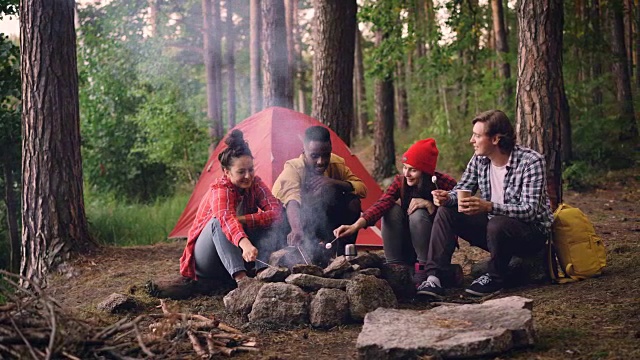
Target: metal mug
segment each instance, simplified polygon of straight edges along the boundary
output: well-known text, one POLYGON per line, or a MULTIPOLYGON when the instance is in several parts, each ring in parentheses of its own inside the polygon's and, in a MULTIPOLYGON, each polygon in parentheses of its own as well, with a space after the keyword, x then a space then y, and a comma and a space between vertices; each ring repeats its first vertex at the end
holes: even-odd
POLYGON ((347 244, 345 247, 345 257, 347 260, 351 260, 355 258, 357 256, 357 252, 355 244, 347 244))

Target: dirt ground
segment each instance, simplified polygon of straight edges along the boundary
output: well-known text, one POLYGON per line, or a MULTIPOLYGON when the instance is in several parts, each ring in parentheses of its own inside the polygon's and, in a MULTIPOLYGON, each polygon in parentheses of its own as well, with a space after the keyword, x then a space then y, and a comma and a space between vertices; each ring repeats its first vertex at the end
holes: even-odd
MULTIPOLYGON (((583 193, 567 192, 565 202, 581 208, 595 224, 597 232, 606 243, 608 255, 608 266, 603 276, 576 283, 560 285, 540 284, 508 289, 501 296, 520 295, 534 300, 534 320, 537 342, 534 347, 499 355, 496 359, 640 359, 640 220, 638 205, 640 201, 640 171, 636 169, 609 175, 607 179, 608 188, 583 193)), ((160 276, 178 273, 178 261, 184 245, 184 240, 151 246, 120 248, 104 248, 97 255, 78 259, 53 279, 50 288, 52 295, 65 306, 75 310, 83 318, 92 318, 106 324, 116 322, 120 317, 102 315, 95 310, 98 303, 114 292, 132 294, 142 305, 140 312, 159 312, 153 307, 160 302, 147 296, 144 287, 146 281, 160 276)), ((285 330, 252 328, 233 315, 225 312, 221 295, 169 302, 183 311, 216 316, 248 333, 257 336, 261 354, 236 354, 237 359, 346 359, 357 358, 355 343, 362 325, 355 324, 327 330, 315 330, 309 327, 285 330)), ((471 282, 468 265, 487 255, 480 250, 462 246, 453 260, 465 265, 467 284, 471 282)), ((420 299, 401 306, 425 310, 432 305, 420 299)), ((449 293, 449 301, 463 301, 462 289, 449 293)))

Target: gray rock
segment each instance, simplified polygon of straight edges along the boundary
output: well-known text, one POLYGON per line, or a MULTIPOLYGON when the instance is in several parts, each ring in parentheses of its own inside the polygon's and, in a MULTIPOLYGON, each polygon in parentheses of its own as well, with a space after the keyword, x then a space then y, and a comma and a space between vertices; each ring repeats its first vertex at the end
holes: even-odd
POLYGON ((403 300, 410 299, 415 296, 415 287, 409 267, 397 264, 383 264, 382 269, 382 278, 387 280, 397 298, 403 300))
POLYGON ((103 311, 114 314, 116 313, 129 311, 135 309, 137 306, 137 302, 132 298, 128 296, 121 294, 117 293, 113 293, 104 300, 97 305, 97 309, 103 311))
POLYGON ((285 267, 289 269, 292 269, 294 265, 301 264, 305 264, 305 261, 297 247, 286 247, 282 249, 274 252, 270 256, 269 263, 274 266, 278 266, 285 267))
POLYGON ((251 312, 254 302, 260 290, 265 284, 265 283, 253 278, 246 278, 239 283, 237 288, 229 292, 223 299, 224 306, 228 311, 241 314, 246 319, 247 315, 251 312))
POLYGON ((363 269, 353 272, 348 272, 343 274, 342 277, 344 279, 350 279, 358 275, 368 275, 377 277, 381 277, 382 271, 378 268, 365 268, 367 269, 363 269))
POLYGON ((381 271, 379 268, 367 268, 359 271, 358 270, 358 274, 375 276, 376 277, 381 277, 382 272, 381 271))
POLYGON ((288 326, 308 323, 309 313, 309 295, 297 286, 283 283, 267 283, 259 291, 251 311, 248 316, 249 321, 254 322, 261 322, 274 325, 288 326))
POLYGON ((320 328, 329 328, 347 323, 349 316, 349 302, 346 292, 338 289, 332 289, 324 288, 319 290, 311 302, 310 307, 310 319, 312 326, 320 328))
POLYGON ((288 277, 285 280, 286 283, 298 286, 306 290, 313 291, 323 288, 330 288, 345 289, 349 281, 350 280, 325 278, 307 274, 293 274, 288 277))
POLYGON ((350 313, 352 318, 357 321, 362 321, 367 313, 380 307, 389 308, 393 308, 397 307, 397 300, 390 286, 385 280, 377 278, 373 276, 363 275, 358 275, 348 282, 346 289, 350 305, 350 313))
POLYGON ((324 275, 327 277, 337 278, 347 272, 352 270, 352 264, 343 256, 337 256, 324 270, 324 275))
POLYGON ((292 267, 291 272, 292 274, 296 274, 300 273, 323 277, 323 269, 320 267, 316 265, 297 264, 292 267))
POLYGON ((281 282, 288 277, 291 273, 288 268, 284 267, 268 267, 263 270, 257 275, 257 279, 266 282, 281 282))
POLYGON ((482 304, 454 306, 442 306, 426 311, 385 309, 381 308, 366 315, 363 327, 356 343, 361 359, 395 359, 404 358, 413 359, 426 355, 438 358, 473 358, 502 353, 511 349, 534 344, 534 330, 531 310, 522 308, 531 304, 530 300, 518 297, 486 301, 482 304))
POLYGON ((360 265, 361 269, 372 268, 380 268, 383 264, 383 260, 380 256, 375 253, 369 252, 360 252, 355 259, 351 260, 350 262, 355 265, 360 265))

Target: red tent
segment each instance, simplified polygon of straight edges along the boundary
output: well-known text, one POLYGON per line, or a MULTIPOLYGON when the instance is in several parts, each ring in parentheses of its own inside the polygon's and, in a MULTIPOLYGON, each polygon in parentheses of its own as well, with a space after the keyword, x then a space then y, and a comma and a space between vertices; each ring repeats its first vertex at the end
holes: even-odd
MULTIPOLYGON (((277 107, 270 107, 246 119, 235 127, 243 132, 255 158, 254 162, 256 174, 261 177, 266 184, 271 187, 282 170, 285 161, 298 157, 302 153, 304 132, 308 127, 322 124, 315 119, 304 114, 289 109, 277 107)), ((219 154, 226 146, 223 139, 211 155, 206 164, 186 207, 168 238, 185 238, 194 219, 201 199, 212 181, 222 176, 221 167, 217 159, 219 154)), ((359 160, 339 137, 330 129, 333 152, 345 159, 347 166, 364 181, 368 189, 368 196, 361 201, 363 209, 369 208, 382 194, 381 189, 359 160)), ((382 247, 382 242, 379 226, 368 228, 359 232, 356 244, 363 247, 382 247)))

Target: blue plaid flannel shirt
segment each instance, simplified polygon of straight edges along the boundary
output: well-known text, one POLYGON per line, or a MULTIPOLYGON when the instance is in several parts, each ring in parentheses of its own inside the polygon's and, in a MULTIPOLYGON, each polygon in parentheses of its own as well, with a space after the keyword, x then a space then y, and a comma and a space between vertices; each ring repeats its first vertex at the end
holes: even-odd
MULTIPOLYGON (((489 218, 495 215, 508 216, 532 224, 545 234, 549 234, 553 218, 546 186, 546 163, 543 156, 534 150, 516 145, 512 151, 507 167, 507 171, 504 181, 504 204, 493 203, 493 211, 489 214, 489 218)), ((487 157, 474 155, 469 162, 460 180, 449 194, 449 199, 445 206, 453 206, 457 204, 456 189, 462 189, 471 190, 473 194, 479 189, 484 200, 491 201, 490 168, 490 161, 487 157)))

